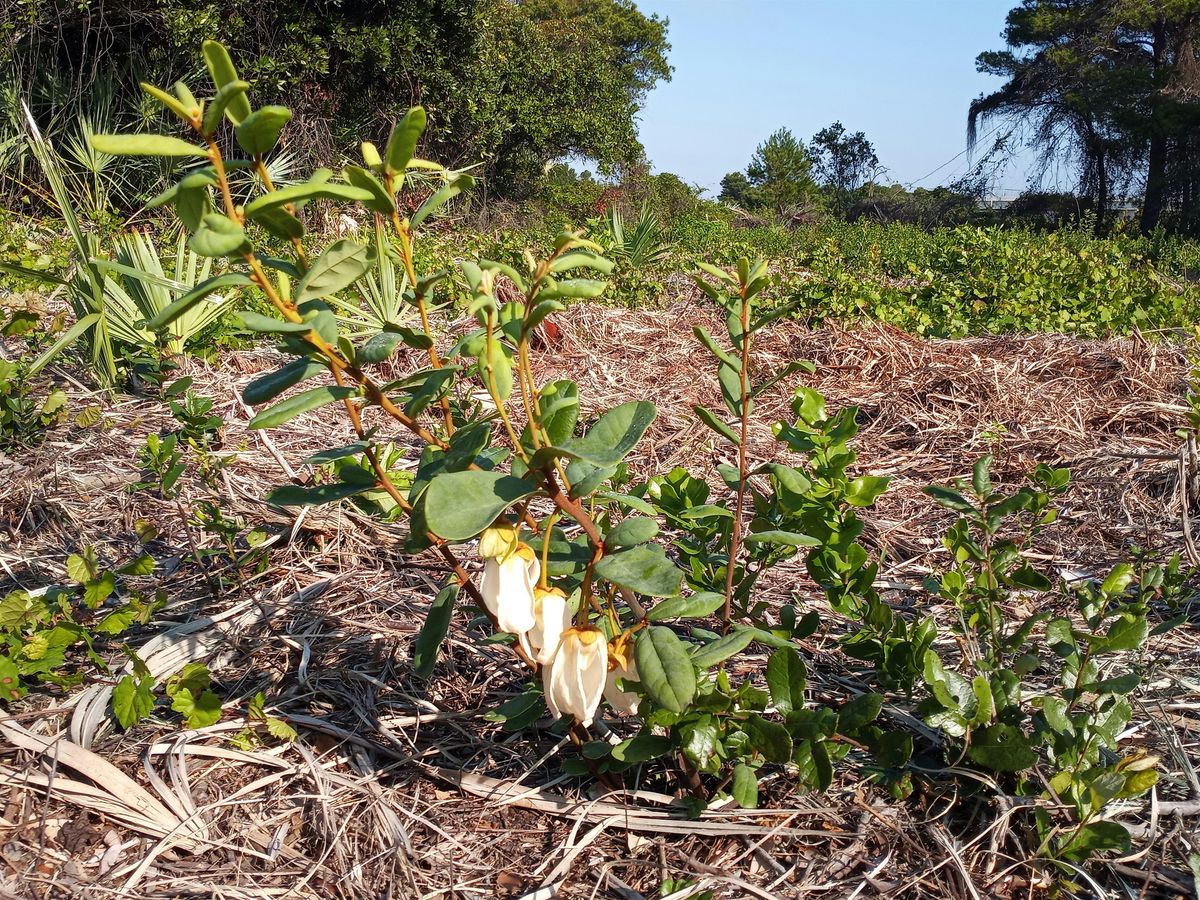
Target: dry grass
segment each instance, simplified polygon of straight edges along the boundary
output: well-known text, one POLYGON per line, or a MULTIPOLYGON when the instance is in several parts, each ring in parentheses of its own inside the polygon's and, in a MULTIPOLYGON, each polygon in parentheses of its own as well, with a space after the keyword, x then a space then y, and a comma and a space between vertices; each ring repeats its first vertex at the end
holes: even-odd
MULTIPOLYGON (((781 776, 764 784, 764 812, 717 809, 698 822, 685 821, 657 769, 630 779, 637 796, 605 798, 560 772, 558 756, 574 752, 549 731, 508 734, 481 715, 522 688, 524 674, 504 656, 485 652, 466 612, 458 612, 436 679, 425 686, 408 673, 409 646, 442 572, 434 559, 401 556, 403 531, 342 507, 284 514, 260 502, 269 487, 305 473, 308 453, 353 439, 333 408, 302 417, 266 435, 244 430, 250 415, 237 398, 245 382, 276 363, 270 350, 228 354, 217 368, 186 362, 199 392, 214 399, 225 424, 222 451, 233 456, 218 482, 229 511, 272 535, 267 561, 234 577, 214 558, 207 571, 190 557, 215 542, 183 524, 205 489, 190 478, 180 504, 125 490, 138 476, 134 455, 146 434, 174 427, 159 401, 143 397, 106 402, 69 385, 77 406, 101 401, 105 415, 97 427, 56 431, 36 449, 0 461, 0 563, 9 586, 32 588, 62 580, 66 555, 92 543, 110 563, 139 553, 134 523, 148 517, 161 531, 151 547, 171 593, 168 608, 135 642, 153 670, 164 676, 192 658, 210 662, 226 702, 226 722, 184 733, 165 709, 126 734, 115 732, 104 714, 108 685, 102 681, 69 698, 43 693, 0 720, 0 897, 422 898, 445 897, 651 897, 671 877, 695 881, 672 898, 710 889, 722 897, 1018 897, 1041 891, 1023 851, 1024 810, 1012 804, 979 802, 973 781, 930 771, 907 803, 893 802, 844 763, 826 795, 797 796, 781 776), (301 732, 299 742, 236 751, 227 739, 242 728, 246 702, 258 690, 301 732)), ((996 453, 998 480, 1013 485, 1038 461, 1071 465, 1075 478, 1065 518, 1036 549, 1055 565, 1094 573, 1135 544, 1160 552, 1182 549, 1176 457, 1185 365, 1178 348, 1134 339, 1090 343, 1060 336, 931 341, 870 325, 810 329, 790 323, 776 329, 758 356, 764 374, 795 358, 817 363, 811 383, 835 407, 859 405, 861 469, 893 476, 893 487, 871 515, 870 540, 885 553, 887 581, 911 586, 938 564, 939 536, 947 520, 919 491, 967 472, 978 454, 996 453)), ((692 403, 719 404, 708 360, 690 337, 693 321, 721 324, 686 296, 665 311, 643 313, 580 304, 559 318, 566 336, 540 363, 539 377, 575 377, 591 413, 631 398, 653 398, 661 414, 633 464, 641 474, 681 465, 709 474, 723 451, 689 413, 692 403)), ((1134 858, 1092 866, 1091 876, 1122 896, 1185 896, 1186 856, 1199 851, 1193 807, 1200 798, 1200 643, 1193 623, 1158 644, 1128 743, 1161 753, 1165 771, 1157 810, 1140 801, 1122 818, 1139 832, 1134 858)), ((825 638, 813 638, 814 694, 855 682, 855 672, 825 638)), ((778 453, 765 423, 790 416, 783 386, 762 400, 751 452, 761 459, 778 453)), ((772 596, 818 604, 795 566, 771 583, 772 596)), ((897 602, 929 606, 920 592, 895 591, 897 602)))

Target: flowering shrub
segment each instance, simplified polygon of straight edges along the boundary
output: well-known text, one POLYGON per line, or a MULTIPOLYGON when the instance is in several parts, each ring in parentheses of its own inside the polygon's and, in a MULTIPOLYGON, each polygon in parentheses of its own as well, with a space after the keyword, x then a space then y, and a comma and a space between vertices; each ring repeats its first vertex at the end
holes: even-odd
MULTIPOLYGON (((426 113, 414 107, 394 129, 383 149, 364 142, 361 162, 279 189, 264 165, 291 116, 282 106, 253 107, 225 49, 209 41, 203 49, 217 93, 203 104, 180 82, 171 93, 145 85, 193 137, 96 135, 101 151, 197 160, 155 205, 172 204, 189 231, 192 251, 229 264, 155 316, 148 327, 162 330, 214 291, 255 285, 276 314, 241 313, 245 327, 274 338, 286 360, 245 388, 244 400, 260 408, 249 427, 269 429, 322 406, 341 406, 357 440, 315 455, 332 473, 319 483, 280 486, 269 497, 277 505, 300 506, 350 500, 388 520, 408 520, 407 551, 437 553, 451 574, 431 606, 413 649, 413 672, 430 678, 460 595, 477 607, 500 638, 488 645, 513 654, 530 672, 530 688, 492 714, 510 728, 527 727, 548 710, 582 750, 580 767, 609 780, 634 765, 658 758, 698 806, 728 792, 743 806, 756 806, 762 767, 782 767, 803 787, 826 788, 833 779, 833 763, 854 751, 864 772, 903 796, 912 786, 904 770, 913 751, 913 734, 876 723, 886 707, 883 693, 867 690, 813 705, 798 643, 820 627, 818 613, 772 608, 754 595, 764 573, 801 554, 832 608, 855 624, 842 643, 847 654, 871 664, 870 683, 908 698, 925 682, 931 693, 922 710, 949 738, 1021 728, 996 719, 1004 704, 967 701, 991 685, 983 675, 958 676, 933 651, 935 624, 901 618, 874 590, 878 563, 858 541, 864 527, 859 515, 887 489, 887 479, 854 473, 855 409, 828 413, 822 396, 802 386, 795 391, 793 422, 775 424, 776 438, 803 464, 752 463, 746 443, 756 401, 768 388, 813 367, 797 362, 757 382, 753 354, 755 335, 794 307, 760 307, 767 267, 741 258, 732 271, 705 265, 696 281, 725 316, 724 334, 694 329, 699 346, 712 360, 724 407, 694 409, 697 416, 729 450, 713 484, 680 468, 631 487, 627 462, 657 415, 650 399, 622 403, 581 428, 579 387, 566 379, 537 384, 532 363, 534 335, 567 302, 600 296, 613 265, 581 234, 565 230, 542 260, 526 252, 521 266, 478 258, 458 264, 475 327, 448 348, 434 326, 452 274, 418 268, 417 229, 472 184, 472 177, 417 157, 426 113), (315 200, 359 204, 373 220, 369 239, 342 238, 315 254, 305 242, 304 208, 315 200), (374 318, 348 316, 342 293, 368 282, 374 318), (423 362, 418 371, 389 381, 379 367, 401 351, 423 362), (397 427, 411 435, 419 454, 414 471, 399 467, 403 452, 386 436, 397 427), (771 649, 762 677, 736 660, 752 642, 771 649), (227 159, 217 132, 228 121, 243 158, 227 159), (264 247, 289 247, 285 260, 264 247)), ((1038 755, 984 754, 972 758, 1001 772, 1031 768, 1038 755)), ((1067 640, 1097 640, 1056 625, 1053 647, 1072 672, 1067 640)), ((999 635, 995 620, 973 614, 964 645, 979 638, 979 621, 999 635)), ((968 501, 943 490, 937 498, 967 515, 968 501)), ((968 519, 950 539, 969 556, 968 519)), ((1144 620, 1145 608, 1132 603, 1119 614, 1144 620)), ((1003 585, 972 575, 974 585, 996 591, 1003 585)))

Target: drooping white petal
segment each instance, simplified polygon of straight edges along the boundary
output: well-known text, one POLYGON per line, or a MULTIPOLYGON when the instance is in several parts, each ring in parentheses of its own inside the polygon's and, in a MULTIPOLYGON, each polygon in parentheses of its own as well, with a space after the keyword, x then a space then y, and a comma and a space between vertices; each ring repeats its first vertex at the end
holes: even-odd
POLYGON ((640 704, 640 698, 637 693, 621 689, 617 684, 618 679, 628 682, 639 681, 636 663, 630 656, 627 668, 619 663, 608 671, 604 693, 604 697, 616 712, 623 715, 636 715, 640 704))
POLYGON ((536 661, 544 666, 548 664, 558 647, 563 632, 570 627, 571 617, 565 596, 556 589, 546 590, 535 588, 534 614, 535 618, 535 626, 527 633, 527 649, 531 649, 531 655, 535 655, 536 661))
POLYGON ((534 626, 533 589, 539 575, 540 567, 535 554, 526 545, 520 545, 517 551, 504 558, 490 558, 486 560, 480 590, 486 606, 496 619, 499 630, 521 635, 534 626))
POLYGON ((607 642, 599 630, 590 626, 567 629, 563 634, 557 650, 543 671, 543 681, 548 706, 556 718, 569 713, 584 727, 590 726, 603 695, 607 665, 607 642))

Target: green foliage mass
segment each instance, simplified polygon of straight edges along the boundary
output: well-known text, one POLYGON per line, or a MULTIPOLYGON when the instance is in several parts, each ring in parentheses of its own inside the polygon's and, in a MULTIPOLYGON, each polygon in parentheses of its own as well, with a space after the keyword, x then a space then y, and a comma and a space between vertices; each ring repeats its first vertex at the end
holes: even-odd
MULTIPOLYGON (((414 0, 400 4, 363 0, 328 5, 289 1, 266 4, 241 0, 127 0, 105 6, 38 0, 25 5, 0 46, 0 71, 10 71, 21 93, 32 93, 36 114, 45 128, 70 103, 72 81, 98 77, 114 84, 117 108, 139 107, 145 123, 157 116, 152 101, 140 97, 136 80, 170 84, 202 67, 198 49, 203 39, 219 39, 248 61, 241 75, 267 95, 287 96, 303 129, 295 131, 291 146, 328 165, 365 136, 385 136, 392 122, 411 106, 423 103, 429 114, 424 154, 454 162, 480 163, 493 193, 526 195, 536 186, 547 162, 573 153, 609 166, 631 162, 642 156, 633 118, 646 92, 659 80, 669 78, 665 20, 641 14, 630 0, 414 0), (126 73, 130 65, 138 69, 138 80, 126 73)), ((0 126, 0 145, 15 125, 0 126)))

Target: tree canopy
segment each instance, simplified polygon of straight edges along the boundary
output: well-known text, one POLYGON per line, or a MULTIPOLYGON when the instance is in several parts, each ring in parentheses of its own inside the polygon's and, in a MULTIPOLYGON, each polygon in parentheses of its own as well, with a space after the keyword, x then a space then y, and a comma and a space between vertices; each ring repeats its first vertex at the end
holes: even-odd
POLYGON ((134 76, 168 84, 201 68, 197 48, 205 37, 226 42, 260 92, 285 99, 296 110, 295 147, 326 163, 367 136, 383 138, 393 121, 411 105, 423 104, 429 113, 428 153, 453 166, 479 163, 492 192, 522 196, 533 189, 549 162, 571 155, 589 158, 604 168, 630 163, 643 157, 634 118, 646 94, 658 81, 670 78, 666 19, 641 13, 631 0, 337 0, 319 5, 298 0, 116 0, 102 5, 61 0, 31 0, 1 32, 0 62, 21 87, 32 86, 39 118, 50 122, 86 84, 101 80, 111 84, 116 108, 129 108, 137 90, 134 76))

